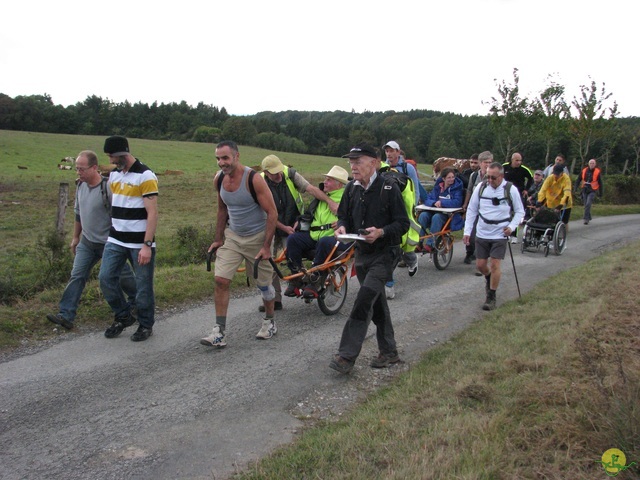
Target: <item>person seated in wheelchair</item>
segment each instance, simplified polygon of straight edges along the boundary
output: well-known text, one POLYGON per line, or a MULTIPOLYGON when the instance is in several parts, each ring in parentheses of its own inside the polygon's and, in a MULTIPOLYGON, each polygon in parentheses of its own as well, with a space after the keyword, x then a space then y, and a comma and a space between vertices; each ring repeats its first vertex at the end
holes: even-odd
POLYGON ((563 223, 568 224, 570 217, 572 206, 572 186, 570 178, 564 171, 564 165, 556 164, 553 168, 551 175, 545 179, 537 197, 536 207, 538 212, 543 205, 550 209, 556 209, 561 215, 560 219, 563 223))
POLYGON ((534 180, 531 186, 526 190, 522 193, 523 199, 523 205, 525 208, 525 216, 523 220, 525 222, 531 218, 535 210, 538 194, 544 182, 544 176, 542 170, 536 170, 534 174, 534 180))
MULTIPOLYGON (((296 231, 287 238, 286 249, 287 264, 292 274, 300 272, 303 260, 311 251, 315 250, 315 255, 313 259, 313 265, 318 265, 323 263, 335 244, 334 230, 337 225, 337 216, 332 213, 327 202, 314 200, 307 210, 298 220, 296 227, 296 231)), ((348 173, 344 168, 334 165, 328 173, 324 175, 323 190, 331 200, 340 203, 345 186, 348 182, 348 173)), ((298 297, 303 286, 302 278, 297 278, 290 281, 284 295, 290 297, 298 297)), ((303 297, 308 298, 316 298, 318 294, 318 285, 311 283, 304 288, 303 297)), ((341 250, 345 249, 346 245, 341 244, 341 250)))
MULTIPOLYGON (((465 195, 463 183, 461 179, 457 177, 453 168, 448 167, 443 169, 433 188, 428 195, 424 205, 432 207, 443 208, 457 208, 462 207, 465 195)), ((421 236, 425 236, 427 231, 434 233, 440 232, 448 219, 448 214, 430 211, 425 211, 420 214, 418 221, 422 228, 421 236)), ((415 251, 427 253, 433 252, 434 246, 434 238, 431 237, 426 240, 426 244, 420 243, 415 251)), ((455 213, 451 222, 451 230, 459 230, 463 228, 464 222, 460 213, 455 213)))

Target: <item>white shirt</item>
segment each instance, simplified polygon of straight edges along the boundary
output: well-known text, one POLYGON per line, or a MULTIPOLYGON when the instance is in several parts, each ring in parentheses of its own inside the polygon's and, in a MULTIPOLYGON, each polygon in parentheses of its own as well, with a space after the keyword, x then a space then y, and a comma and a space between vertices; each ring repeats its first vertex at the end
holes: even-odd
POLYGON ((473 191, 466 213, 464 235, 470 235, 477 217, 476 237, 495 240, 505 238, 504 229, 508 226, 513 232, 520 223, 524 216, 524 208, 518 190, 514 185, 510 189, 510 195, 514 213, 513 218, 509 219, 511 212, 511 207, 505 196, 505 186, 507 182, 503 179, 502 183, 495 189, 488 183, 480 198, 479 193, 483 183, 478 184, 473 191), (493 205, 493 198, 499 199, 499 205, 493 205), (488 223, 484 220, 497 221, 500 223, 488 223))

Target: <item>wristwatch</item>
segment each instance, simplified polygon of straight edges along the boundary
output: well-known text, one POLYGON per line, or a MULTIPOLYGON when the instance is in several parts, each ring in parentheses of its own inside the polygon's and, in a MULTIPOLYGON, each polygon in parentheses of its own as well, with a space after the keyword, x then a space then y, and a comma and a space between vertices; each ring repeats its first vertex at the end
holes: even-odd
POLYGON ((144 241, 144 244, 149 247, 152 247, 153 241, 144 241))

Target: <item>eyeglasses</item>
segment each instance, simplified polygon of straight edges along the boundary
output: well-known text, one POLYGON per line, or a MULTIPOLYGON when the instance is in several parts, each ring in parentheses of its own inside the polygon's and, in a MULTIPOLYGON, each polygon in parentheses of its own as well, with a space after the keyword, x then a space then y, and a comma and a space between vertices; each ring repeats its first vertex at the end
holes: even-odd
POLYGON ((496 176, 488 175, 486 175, 486 178, 490 180, 498 180, 500 177, 500 175, 496 176))

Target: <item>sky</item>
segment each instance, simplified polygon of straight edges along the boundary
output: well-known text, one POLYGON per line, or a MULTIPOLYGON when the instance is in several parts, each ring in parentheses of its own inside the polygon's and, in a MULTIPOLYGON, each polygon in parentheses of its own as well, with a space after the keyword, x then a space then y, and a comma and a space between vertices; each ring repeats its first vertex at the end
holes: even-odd
POLYGON ((231 115, 248 115, 263 111, 398 111, 425 109, 469 115, 490 113, 488 102, 498 95, 498 83, 513 84, 513 68, 518 68, 521 95, 533 98, 553 81, 565 86, 567 102, 580 95, 580 87, 594 81, 617 101, 619 117, 640 116, 640 97, 637 90, 637 6, 631 1, 557 0, 367 0, 327 0, 215 1, 197 0, 163 1, 132 0, 124 1, 23 0, 4 3, 0 35, 0 93, 12 96, 49 94, 55 104, 72 105, 94 95, 116 102, 171 103, 184 101, 194 107, 200 102, 226 109, 231 115))

